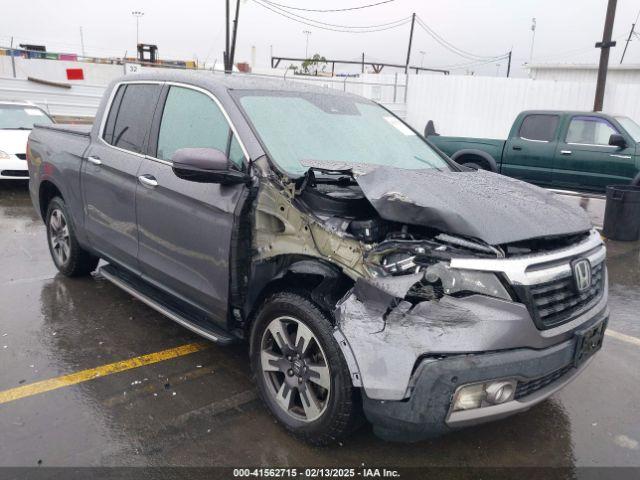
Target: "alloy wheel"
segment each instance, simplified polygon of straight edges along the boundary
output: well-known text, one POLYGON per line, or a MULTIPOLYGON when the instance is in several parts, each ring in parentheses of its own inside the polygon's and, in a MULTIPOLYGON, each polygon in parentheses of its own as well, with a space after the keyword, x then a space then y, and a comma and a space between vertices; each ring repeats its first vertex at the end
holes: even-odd
POLYGON ((261 341, 261 366, 268 391, 279 407, 288 415, 299 421, 310 422, 319 418, 326 410, 331 392, 330 371, 326 360, 326 356, 317 338, 307 326, 298 319, 288 316, 281 316, 271 321, 264 332, 261 341))
POLYGON ((49 239, 53 255, 58 265, 65 265, 70 256, 71 249, 69 228, 64 213, 58 208, 52 210, 49 221, 49 239))

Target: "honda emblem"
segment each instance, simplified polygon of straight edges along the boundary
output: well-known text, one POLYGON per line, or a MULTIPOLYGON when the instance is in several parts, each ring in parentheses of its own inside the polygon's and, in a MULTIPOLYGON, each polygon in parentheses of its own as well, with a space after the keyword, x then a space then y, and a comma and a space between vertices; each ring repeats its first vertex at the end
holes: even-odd
POLYGON ((578 292, 583 292, 591 287, 592 274, 591 276, 591 265, 588 259, 581 259, 573 262, 573 274, 576 288, 578 292))

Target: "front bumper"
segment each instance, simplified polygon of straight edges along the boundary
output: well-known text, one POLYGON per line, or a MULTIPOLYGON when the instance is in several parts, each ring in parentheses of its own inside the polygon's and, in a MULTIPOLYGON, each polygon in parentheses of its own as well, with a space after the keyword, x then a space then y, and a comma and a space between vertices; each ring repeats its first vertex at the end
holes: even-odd
MULTIPOLYGON (((541 402, 576 378, 592 360, 593 356, 579 363, 575 364, 575 353, 577 337, 543 350, 527 349, 517 349, 493 353, 458 355, 440 359, 426 358, 419 363, 412 378, 412 393, 408 399, 401 401, 374 400, 363 394, 363 404, 366 417, 373 424, 376 434, 388 440, 413 441, 439 436, 460 428, 496 420, 524 411, 541 402), (501 404, 453 412, 450 407, 458 386, 505 378, 517 378, 519 387, 523 384, 525 395, 501 404)), ((596 315, 590 325, 595 326, 603 322, 605 329, 609 311, 605 309, 596 315)))
POLYGON ((28 166, 27 161, 20 158, 12 154, 9 159, 4 160, 0 160, 0 180, 28 180, 29 178, 28 166))

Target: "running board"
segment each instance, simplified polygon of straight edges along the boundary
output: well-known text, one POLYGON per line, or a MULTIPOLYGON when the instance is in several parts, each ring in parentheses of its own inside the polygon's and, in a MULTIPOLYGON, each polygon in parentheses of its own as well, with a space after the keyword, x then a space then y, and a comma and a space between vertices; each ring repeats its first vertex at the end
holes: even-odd
POLYGON ((159 292, 152 286, 140 279, 128 274, 109 264, 98 269, 98 274, 115 285, 147 305, 180 325, 205 338, 219 344, 225 345, 233 343, 238 339, 220 329, 209 325, 203 326, 202 321, 198 321, 195 315, 191 315, 161 299, 164 295, 159 292))

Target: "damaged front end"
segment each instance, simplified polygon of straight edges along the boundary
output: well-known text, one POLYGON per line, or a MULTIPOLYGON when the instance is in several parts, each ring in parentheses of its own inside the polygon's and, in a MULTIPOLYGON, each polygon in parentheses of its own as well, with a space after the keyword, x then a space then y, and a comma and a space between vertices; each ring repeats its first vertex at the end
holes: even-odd
MULTIPOLYGON (((296 271, 316 276, 319 280, 311 286, 311 297, 336 317, 334 335, 350 368, 353 386, 362 388, 365 412, 378 433, 392 440, 398 431, 404 440, 434 435, 469 424, 510 414, 529 407, 516 400, 517 388, 527 381, 553 374, 555 388, 574 376, 579 365, 572 364, 576 329, 606 323, 606 273, 602 240, 576 216, 563 234, 556 225, 553 235, 544 236, 545 225, 525 239, 513 229, 502 236, 492 232, 491 241, 459 233, 465 231, 482 231, 477 222, 463 222, 457 217, 443 213, 436 229, 423 218, 411 222, 406 208, 416 208, 414 189, 407 198, 399 188, 372 199, 365 194, 371 190, 371 169, 314 162, 305 176, 296 180, 264 175, 256 200, 252 277, 267 280, 296 271), (536 288, 564 281, 572 275, 571 262, 576 258, 587 258, 595 272, 593 289, 571 297, 561 319, 544 325, 543 307, 537 305, 536 288), (508 409, 496 412, 488 402, 490 392, 499 388, 508 409), (471 385, 470 400, 458 393, 465 385, 471 385), (500 388, 494 380, 508 379, 500 388), (375 199, 385 197, 384 207, 375 199)), ((551 393, 546 383, 540 391, 531 393, 539 401, 551 393)), ((431 209, 428 218, 439 216, 431 209)))

